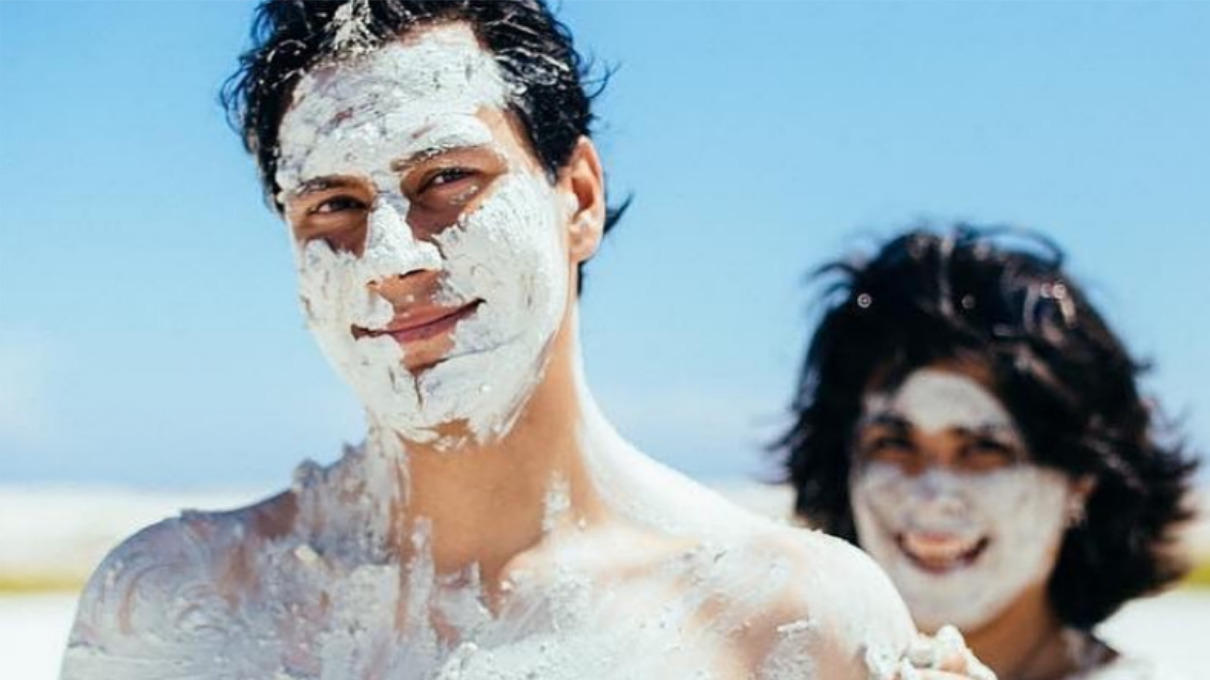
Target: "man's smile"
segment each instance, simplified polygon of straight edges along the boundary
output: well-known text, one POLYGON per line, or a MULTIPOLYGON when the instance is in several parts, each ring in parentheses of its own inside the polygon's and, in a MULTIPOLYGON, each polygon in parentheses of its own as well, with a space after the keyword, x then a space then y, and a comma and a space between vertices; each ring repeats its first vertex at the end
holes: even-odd
POLYGON ((430 339, 449 332, 461 321, 473 315, 482 303, 482 300, 475 300, 462 306, 453 308, 434 306, 410 309, 398 315, 383 329, 370 329, 354 326, 352 330, 354 337, 359 339, 392 336, 401 346, 430 339))

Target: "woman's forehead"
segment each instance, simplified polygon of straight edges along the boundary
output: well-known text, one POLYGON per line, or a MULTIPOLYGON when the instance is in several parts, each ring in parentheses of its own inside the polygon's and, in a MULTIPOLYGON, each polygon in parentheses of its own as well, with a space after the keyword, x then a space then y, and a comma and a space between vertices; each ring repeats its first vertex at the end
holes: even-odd
POLYGON ((997 427, 1015 427, 1012 417, 1001 400, 981 381, 974 376, 950 366, 930 366, 910 372, 903 381, 889 389, 871 390, 865 395, 863 421, 870 423, 892 417, 926 431, 935 431, 997 427))

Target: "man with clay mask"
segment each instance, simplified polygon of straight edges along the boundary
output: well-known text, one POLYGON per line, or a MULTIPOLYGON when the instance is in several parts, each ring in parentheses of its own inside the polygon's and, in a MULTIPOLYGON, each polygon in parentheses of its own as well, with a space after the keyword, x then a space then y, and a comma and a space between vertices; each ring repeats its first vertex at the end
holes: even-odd
POLYGON ((227 513, 188 513, 141 531, 109 555, 85 590, 64 665, 65 680, 205 678, 476 679, 547 678, 867 678, 875 661, 879 678, 897 678, 915 660, 933 677, 979 668, 956 637, 916 643, 906 610, 882 574, 859 552, 821 535, 806 535, 750 516, 632 449, 599 414, 580 374, 576 321, 579 268, 594 252, 608 224, 601 165, 587 131, 591 116, 571 38, 539 2, 355 2, 268 2, 259 9, 256 44, 227 92, 272 199, 289 224, 306 322, 328 359, 367 407, 367 441, 330 466, 301 465, 291 490, 252 506, 227 513))
POLYGON ((1184 572, 1181 561, 1168 552, 1174 527, 1186 518, 1191 460, 1184 451, 1156 441, 1150 414, 1135 385, 1138 367, 1080 290, 1061 270, 1062 254, 1043 239, 1023 234, 997 236, 961 226, 948 236, 915 231, 889 241, 872 259, 837 262, 821 272, 840 278, 810 345, 795 406, 798 420, 784 440, 789 475, 798 491, 797 509, 808 522, 861 545, 888 571, 922 630, 953 623, 967 635, 973 650, 1005 680, 1107 679, 1130 680, 1164 677, 1149 663, 1121 656, 1095 637, 1092 628, 1128 600, 1174 581, 1184 572))

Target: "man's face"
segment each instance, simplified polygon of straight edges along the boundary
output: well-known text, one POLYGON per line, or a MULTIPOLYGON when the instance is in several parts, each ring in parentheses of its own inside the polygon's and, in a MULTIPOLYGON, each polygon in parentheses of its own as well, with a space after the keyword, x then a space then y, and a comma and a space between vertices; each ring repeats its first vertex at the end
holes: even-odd
POLYGON ((412 441, 432 441, 440 435, 469 436, 482 440, 505 433, 542 374, 552 340, 565 316, 571 267, 565 233, 575 202, 549 184, 506 108, 508 89, 495 62, 465 24, 450 24, 419 31, 361 58, 313 70, 301 80, 281 125, 278 181, 296 246, 301 299, 308 324, 330 361, 357 392, 376 420, 412 441))

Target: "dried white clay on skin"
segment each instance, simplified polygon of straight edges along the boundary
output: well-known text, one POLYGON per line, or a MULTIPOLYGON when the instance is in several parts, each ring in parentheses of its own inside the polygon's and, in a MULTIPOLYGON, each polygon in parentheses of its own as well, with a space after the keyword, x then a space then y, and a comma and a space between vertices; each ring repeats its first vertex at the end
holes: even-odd
POLYGON ((921 669, 953 668, 955 661, 960 660, 964 667, 959 676, 973 680, 996 680, 996 675, 970 652, 960 631, 952 625, 944 625, 933 635, 920 634, 912 643, 905 654, 899 657, 882 653, 878 650, 868 650, 867 655, 867 664, 870 670, 869 680, 913 680, 922 677, 921 669))
MULTIPOLYGON (((717 678, 717 656, 741 622, 702 619, 711 606, 740 593, 756 607, 773 605, 790 584, 790 570, 755 571, 743 546, 691 549, 624 588, 604 586, 579 567, 586 558, 571 540, 539 574, 519 576, 499 612, 490 611, 476 569, 438 575, 430 558, 428 524, 421 521, 411 538, 412 556, 405 565, 380 561, 384 550, 370 534, 358 534, 366 506, 348 498, 367 491, 355 465, 378 453, 356 450, 334 467, 300 474, 298 516, 320 519, 318 527, 300 520, 290 533, 270 540, 245 535, 247 516, 195 515, 155 526, 108 560, 81 606, 81 622, 122 621, 139 635, 124 635, 119 627, 76 626, 64 678, 185 679, 237 680, 249 677, 287 679, 497 680, 599 678, 646 680, 653 677, 717 678), (240 589, 235 600, 224 589, 233 554, 251 558, 245 570, 258 576, 257 587, 240 589)), ((761 679, 802 678, 813 653, 812 625, 800 622, 779 630, 786 643, 769 653, 761 679)), ((549 510, 553 525, 567 526, 558 516, 564 506, 558 499, 549 510)))
MULTIPOLYGON (((975 627, 999 613, 1024 589, 1045 579, 1064 531, 1065 511, 1073 492, 1065 474, 1026 463, 985 473, 961 473, 933 466, 920 475, 910 475, 897 465, 875 462, 856 468, 851 485, 854 515, 861 544, 888 573, 907 602, 918 625, 933 631, 946 623, 965 628, 975 627), (929 572, 907 556, 898 543, 897 537, 943 533, 969 545, 985 539, 988 544, 973 562, 942 573, 929 572)), ((888 409, 926 431, 957 427, 973 430, 1010 429, 1019 440, 1014 424, 997 399, 968 377, 925 368, 911 375, 896 395, 870 399, 867 410, 888 409)))
MULTIPOLYGON (((289 496, 233 513, 193 514, 152 527, 124 544, 102 566, 85 592, 65 664, 64 680, 246 680, 523 680, 690 678, 788 680, 857 676, 863 646, 905 647, 907 614, 883 576, 857 551, 823 535, 797 532, 751 516, 631 448, 601 416, 577 373, 582 402, 580 441, 589 484, 611 511, 608 527, 580 523, 570 480, 555 475, 549 483, 540 541, 521 568, 488 585, 476 563, 449 573, 436 569, 432 522, 408 515, 407 441, 431 441, 438 424, 464 418, 480 440, 504 434, 542 374, 547 346, 566 311, 574 334, 575 310, 566 310, 567 265, 558 236, 573 205, 514 157, 478 208, 428 242, 413 239, 406 223, 409 206, 389 163, 413 150, 491 143, 491 132, 475 114, 503 104, 507 93, 498 70, 464 25, 432 28, 407 43, 387 45, 343 66, 322 69, 305 78, 284 127, 280 183, 289 194, 311 178, 347 174, 370 178, 377 192, 361 257, 312 242, 298 249, 300 286, 308 320, 327 356, 368 406, 371 428, 366 442, 329 467, 303 464, 289 496), (403 353, 392 339, 353 340, 350 325, 380 326, 394 313, 365 284, 413 268, 440 270, 443 304, 484 299, 476 315, 458 324, 447 360, 417 378, 403 368, 403 353)), ((351 41, 360 33, 352 27, 339 33, 351 41)))
POLYGON ((947 429, 962 427, 975 431, 998 431, 1020 436, 1011 416, 997 398, 976 382, 968 377, 944 370, 925 368, 913 372, 893 394, 873 394, 868 397, 864 406, 864 420, 884 413, 902 417, 923 432, 934 433, 947 429))
POLYGON ((566 263, 562 258, 558 230, 561 202, 542 174, 526 171, 523 159, 507 159, 510 171, 496 182, 484 203, 428 242, 415 239, 407 222, 409 204, 391 164, 418 154, 492 144, 492 132, 477 114, 486 107, 503 107, 507 91, 494 60, 480 49, 466 26, 431 29, 411 44, 392 43, 352 63, 320 69, 304 77, 296 89, 294 106, 283 118, 278 182, 286 199, 313 179, 336 176, 368 177, 376 189, 363 253, 337 252, 322 239, 298 246, 299 290, 308 323, 332 365, 352 385, 377 421, 411 441, 433 441, 437 426, 465 420, 472 435, 481 441, 505 433, 529 391, 542 378, 547 348, 562 318, 566 302, 566 263), (416 376, 403 365, 403 348, 390 336, 354 338, 351 328, 384 329, 395 313, 389 302, 369 290, 370 284, 422 270, 441 272, 438 302, 454 307, 482 300, 473 316, 459 323, 453 333, 453 347, 442 362, 416 376))
MULTIPOLYGON (((431 558, 428 522, 418 520, 402 562, 389 548, 393 528, 384 519, 407 485, 387 470, 404 455, 397 439, 373 434, 366 444, 327 469, 304 464, 295 481, 296 515, 287 532, 269 538, 252 530, 251 512, 190 516, 155 526, 111 556, 87 590, 63 678, 169 680, 173 678, 331 680, 496 680, 598 678, 645 680, 654 677, 789 680, 844 676, 816 668, 822 647, 843 639, 887 647, 893 656, 897 635, 886 630, 897 615, 893 592, 856 551, 820 534, 795 535, 736 509, 711 508, 713 494, 655 464, 629 480, 628 488, 645 494, 644 514, 664 514, 663 526, 681 526, 686 543, 624 581, 595 574, 590 566, 626 555, 634 544, 580 530, 572 517, 566 481, 552 478, 544 515, 551 558, 533 572, 516 574, 497 610, 490 608, 477 568, 456 573, 438 573, 431 558), (811 618, 786 617, 774 622, 769 646, 748 670, 723 671, 736 639, 752 633, 751 623, 789 601, 810 602, 811 618), (718 526, 710 533, 684 529, 696 524, 670 508, 683 502, 697 503, 718 526), (231 572, 251 574, 251 583, 232 589, 231 572), (784 553, 783 536, 802 550, 784 553), (810 553, 809 565, 790 557, 810 553)), ((588 415, 589 447, 601 467, 627 466, 638 453, 606 434, 613 429, 588 415)))
MULTIPOLYGON (((584 447, 587 451, 608 453, 587 458, 593 479, 607 495, 607 500, 629 518, 671 535, 706 536, 700 549, 722 568, 733 569, 720 586, 742 611, 769 609, 771 603, 798 599, 812 601, 812 617, 786 621, 777 627, 775 639, 753 677, 769 680, 793 680, 828 676, 838 669, 817 670, 818 643, 829 638, 856 641, 861 654, 898 659, 908 639, 897 634, 894 622, 908 619, 907 611, 887 577, 860 550, 821 532, 804 532, 775 524, 764 518, 740 511, 726 499, 641 453, 622 437, 602 413, 581 378, 578 382, 584 413, 581 438, 605 444, 584 447), (789 563, 779 539, 783 534, 794 544, 796 557, 810 553, 807 567, 798 558, 789 563), (788 586, 779 580, 782 573, 793 580, 788 586)), ((728 618, 718 626, 719 630, 747 629, 747 622, 728 618)))

